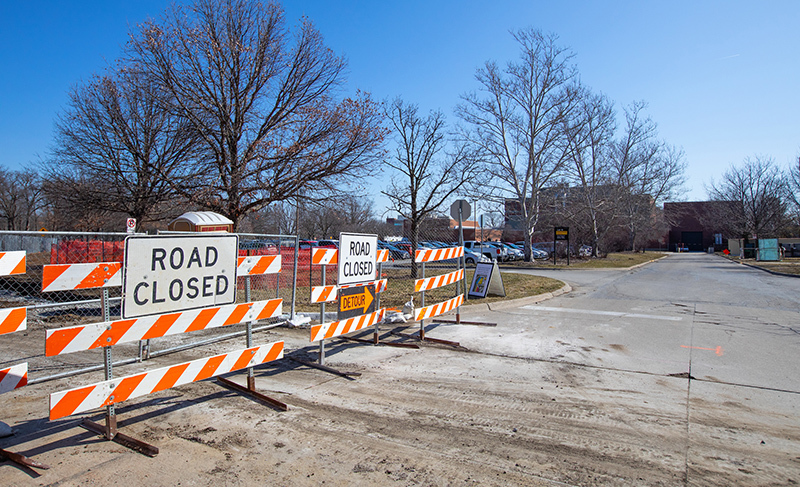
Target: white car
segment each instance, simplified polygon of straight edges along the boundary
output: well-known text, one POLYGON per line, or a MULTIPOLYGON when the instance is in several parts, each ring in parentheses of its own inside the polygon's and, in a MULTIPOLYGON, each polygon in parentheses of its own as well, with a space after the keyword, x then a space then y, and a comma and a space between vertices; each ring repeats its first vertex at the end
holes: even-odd
POLYGON ((465 250, 468 250, 474 253, 485 255, 488 259, 501 261, 502 259, 501 251, 499 248, 489 244, 489 242, 480 242, 472 240, 464 241, 465 250))
POLYGON ((473 252, 465 248, 464 254, 465 264, 470 265, 474 265, 478 263, 491 263, 493 260, 486 256, 479 253, 473 252))
POLYGON ((501 243, 507 250, 510 260, 524 260, 524 251, 515 245, 507 242, 501 243))

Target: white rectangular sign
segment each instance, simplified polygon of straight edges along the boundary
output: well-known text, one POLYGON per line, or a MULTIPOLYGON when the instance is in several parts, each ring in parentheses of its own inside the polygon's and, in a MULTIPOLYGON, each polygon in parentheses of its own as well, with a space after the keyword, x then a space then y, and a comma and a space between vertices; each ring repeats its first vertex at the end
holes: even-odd
POLYGON ((156 236, 136 235, 127 237, 125 241, 125 257, 123 279, 122 318, 129 318, 234 303, 236 298, 236 277, 238 250, 238 235, 205 235, 156 236))
POLYGON ((340 241, 338 271, 338 284, 342 285, 368 282, 376 279, 377 243, 377 235, 370 235, 346 233, 340 233, 340 241))

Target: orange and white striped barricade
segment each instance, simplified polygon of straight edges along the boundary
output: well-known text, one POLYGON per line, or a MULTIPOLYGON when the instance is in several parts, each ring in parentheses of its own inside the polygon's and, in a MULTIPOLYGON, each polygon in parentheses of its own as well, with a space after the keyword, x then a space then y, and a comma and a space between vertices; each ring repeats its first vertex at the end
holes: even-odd
MULTIPOLYGON (((24 362, 0 369, 0 395, 28 385, 28 363, 24 362)), ((27 329, 27 307, 22 307, 0 309, 0 335, 7 334, 27 329)), ((0 252, 0 276, 6 276, 21 275, 26 273, 26 251, 10 251, 8 252, 0 252)), ((0 449, 0 455, 22 466, 48 470, 49 466, 38 462, 18 453, 0 449)))
POLYGON ((99 263, 55 264, 43 266, 42 285, 42 292, 60 291, 118 287, 122 286, 122 262, 103 262, 99 263))
POLYGON ((416 250, 415 253, 415 261, 422 263, 440 261, 461 258, 464 254, 464 249, 461 245, 456 247, 451 247, 447 248, 416 250))
MULTIPOLYGON (((102 384, 114 384, 111 363, 111 348, 118 344, 231 325, 244 322, 279 316, 282 310, 282 299, 269 300, 196 309, 179 312, 82 325, 46 331, 45 348, 45 356, 52 356, 99 348, 103 348, 106 371, 106 381, 102 384)), ((113 393, 97 407, 105 406, 107 410, 105 427, 87 420, 82 423, 83 427, 149 456, 153 456, 159 452, 157 448, 141 441, 118 433, 116 429, 116 416, 113 405, 126 397, 122 392, 127 387, 124 382, 119 382, 120 397, 113 393)), ((236 370, 250 366, 248 361, 241 362, 241 357, 236 360, 240 365, 236 370)), ((59 411, 69 411, 69 401, 57 407, 59 411)), ((210 377, 235 370, 230 369, 201 378, 210 377)), ((68 412, 64 414, 58 413, 53 419, 74 413, 68 412)), ((92 390, 90 386, 77 389, 86 392, 92 390)), ((73 398, 81 393, 76 392, 68 395, 73 398)), ((214 364, 214 358, 210 358, 207 364, 214 364)), ((50 403, 55 406, 60 400, 50 403)), ((144 377, 141 373, 135 377, 144 377)), ((254 350, 250 347, 246 350, 254 350)))
POLYGON ((121 378, 108 380, 55 393, 50 395, 50 419, 54 420, 75 414, 111 405, 174 387, 214 377, 283 358, 284 341, 272 343, 157 369, 121 378))
POLYGON ((310 341, 313 342, 335 337, 354 332, 373 325, 383 319, 385 309, 380 309, 376 311, 368 314, 342 320, 319 324, 311 327, 310 341))
POLYGON ((269 300, 202 308, 160 315, 154 315, 47 330, 45 341, 45 356, 52 356, 100 348, 106 348, 119 344, 232 325, 280 316, 282 312, 282 298, 269 300))
POLYGON ((382 293, 387 288, 388 282, 386 278, 365 283, 344 285, 340 286, 336 285, 317 286, 313 286, 311 292, 311 303, 326 303, 335 301, 338 297, 338 290, 343 289, 368 285, 375 285, 377 294, 382 293))
POLYGON ((318 341, 320 344, 320 350, 319 361, 315 363, 293 358, 297 362, 335 374, 345 377, 360 376, 361 374, 357 372, 344 372, 324 365, 325 358, 324 339, 340 336, 367 328, 376 325, 383 320, 385 309, 380 309, 376 311, 368 314, 341 320, 311 326, 310 335, 310 342, 318 341))
MULTIPOLYGON (((102 262, 98 263, 53 264, 43 266, 42 287, 42 292, 96 289, 102 289, 101 306, 102 322, 110 322, 110 304, 109 289, 113 287, 120 287, 122 283, 122 262, 102 262)), ((116 418, 113 405, 108 405, 106 419, 106 426, 103 432, 107 439, 113 440, 117 436, 116 425, 116 418)), ((103 347, 103 356, 106 380, 113 378, 112 365, 113 361, 112 357, 111 346, 103 347)), ((140 441, 123 435, 121 438, 127 438, 128 444, 121 443, 131 448, 144 451, 153 446, 140 441), (130 447, 133 443, 136 447, 130 447)), ((140 342, 139 352, 141 357, 142 346, 140 342)))
POLYGON ((415 280, 415 292, 422 292, 449 285, 464 278, 464 269, 459 269, 459 270, 446 274, 425 278, 415 280))
POLYGON ((282 260, 281 255, 265 255, 261 256, 238 257, 237 276, 248 276, 281 273, 282 260))
MULTIPOLYGON (((426 309, 425 298, 426 291, 456 283, 456 298, 446 301, 446 303, 457 302, 456 309, 463 303, 463 294, 461 294, 461 283, 464 279, 464 269, 462 265, 462 258, 464 254, 464 246, 456 246, 447 248, 416 250, 415 255, 415 260, 422 264, 422 278, 415 281, 415 292, 421 293, 421 309, 426 309), (426 263, 450 260, 457 259, 458 270, 450 273, 429 278, 426 277, 426 263), (457 300, 457 296, 461 296, 461 301, 457 300)), ((419 340, 425 340, 425 325, 424 320, 429 317, 424 313, 420 314, 415 311, 415 321, 420 321, 419 340)), ((441 340, 435 341, 457 346, 457 343, 441 340)), ((457 309, 457 321, 460 321, 459 309, 457 309)), ((437 305, 428 308, 434 309, 437 305)))
MULTIPOLYGON (((27 307, 19 307, 15 308, 0 308, 0 335, 21 331, 27 329, 27 307)), ((28 363, 21 363, 0 370, 0 394, 14 390, 27 384, 28 363)), ((26 273, 26 251, 10 251, 8 252, 0 252, 0 276, 22 275, 26 273)))
MULTIPOLYGON (((335 302, 339 297, 339 290, 357 287, 375 285, 375 291, 376 307, 380 309, 380 296, 386 289, 388 285, 388 279, 378 279, 378 280, 357 284, 317 286, 312 287, 311 296, 312 303, 324 303, 335 302)), ((375 323, 375 330, 372 343, 376 345, 380 343, 379 338, 379 325, 382 319, 375 323)), ((394 346, 405 346, 405 344, 384 343, 387 345, 394 346)), ((321 343, 320 357, 324 357, 324 347, 321 343)), ((320 322, 324 321, 321 315, 320 322)))
POLYGON ((17 275, 26 273, 26 251, 10 251, 6 252, 0 252, 0 276, 17 275))
POLYGON ((28 363, 21 363, 4 369, 0 369, 0 394, 11 391, 24 386, 27 385, 28 379, 28 363))
MULTIPOLYGON (((383 264, 389 261, 391 257, 389 249, 379 249, 377 252, 377 278, 383 282, 385 288, 386 279, 382 279, 383 277, 382 268, 383 264)), ((376 286, 376 298, 377 300, 376 307, 380 308, 380 294, 384 289, 378 289, 379 286, 376 286)), ((376 333, 378 331, 376 325, 376 333)))
POLYGON ((4 308, 0 309, 0 335, 28 329, 27 328, 27 307, 20 307, 18 308, 4 308))
POLYGON ((312 254, 311 265, 338 265, 338 249, 323 248, 315 247, 312 250, 312 254))
POLYGON ((414 314, 414 319, 417 321, 435 317, 448 312, 463 304, 464 295, 459 295, 449 300, 425 307, 415 309, 414 314))

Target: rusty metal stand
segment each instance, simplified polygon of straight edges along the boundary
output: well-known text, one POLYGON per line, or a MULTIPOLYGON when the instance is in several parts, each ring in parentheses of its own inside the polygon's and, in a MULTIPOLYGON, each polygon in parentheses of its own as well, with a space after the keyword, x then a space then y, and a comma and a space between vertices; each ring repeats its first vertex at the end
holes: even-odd
POLYGON ((84 419, 80 426, 90 431, 101 435, 114 442, 145 455, 151 457, 155 457, 159 452, 159 448, 116 431, 116 416, 110 422, 113 423, 113 436, 108 438, 109 427, 109 418, 107 415, 107 424, 104 426, 86 419, 84 419))
POLYGON ((360 338, 342 336, 343 339, 357 342, 362 343, 395 347, 402 348, 410 348, 419 349, 418 345, 410 343, 388 342, 372 340, 360 338))
POLYGON ((407 338, 419 339, 417 340, 422 341, 428 342, 446 345, 456 348, 460 348, 460 343, 458 342, 440 339, 432 338, 424 336, 421 329, 422 338, 421 336, 414 334, 409 334, 395 331, 391 331, 391 334, 407 338))
POLYGON ((248 386, 243 386, 227 378, 220 377, 216 379, 224 386, 236 390, 236 391, 252 397, 277 409, 283 411, 288 411, 289 408, 287 404, 265 395, 255 390, 255 382, 253 377, 247 377, 248 386))
POLYGON ((496 327, 498 323, 481 322, 465 321, 455 320, 433 319, 432 321, 436 323, 451 324, 460 324, 471 325, 492 327, 496 327))
POLYGON ((362 373, 358 372, 343 372, 328 366, 295 358, 296 357, 288 357, 289 359, 298 363, 334 374, 342 377, 347 378, 352 380, 353 377, 360 377, 362 373))
POLYGON ((31 467, 45 470, 51 467, 31 459, 21 454, 1 449, 0 448, 0 457, 3 457, 21 466, 27 467, 31 467))

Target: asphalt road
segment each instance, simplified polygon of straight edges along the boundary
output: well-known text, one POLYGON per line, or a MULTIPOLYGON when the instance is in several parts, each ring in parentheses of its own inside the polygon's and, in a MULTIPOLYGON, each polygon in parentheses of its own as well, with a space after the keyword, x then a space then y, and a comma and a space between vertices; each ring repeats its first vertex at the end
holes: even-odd
MULTIPOLYGON (((576 363, 657 374, 689 373, 696 379, 752 389, 800 394, 800 279, 777 276, 705 254, 675 254, 666 259, 632 270, 545 271, 536 273, 563 280, 573 286, 573 292, 542 304, 522 307, 518 312, 520 316, 553 322, 561 339, 567 334, 615 349, 620 353, 606 354, 565 352, 564 358, 576 363)), ((800 398, 788 396, 792 404, 800 398)))
POLYGON ((645 392, 656 376, 688 377, 682 393, 659 398, 666 412, 686 407, 686 484, 722 485, 743 474, 735 483, 762 485, 795 485, 800 479, 800 279, 777 276, 706 254, 676 254, 645 266, 629 270, 584 270, 520 271, 559 279, 572 285, 573 292, 538 304, 497 312, 470 314, 464 319, 503 321, 503 332, 491 337, 479 337, 476 331, 452 330, 452 335, 442 328, 437 337, 457 339, 487 353, 564 363, 611 372, 624 372, 619 380, 645 392), (714 473, 731 470, 734 476, 714 482, 714 473), (758 457, 768 448, 776 448, 771 459, 758 457), (776 458, 786 458, 783 467, 768 465, 776 458), (737 455, 752 459, 749 466, 736 459, 737 455), (739 453, 727 451, 730 446, 739 453))

